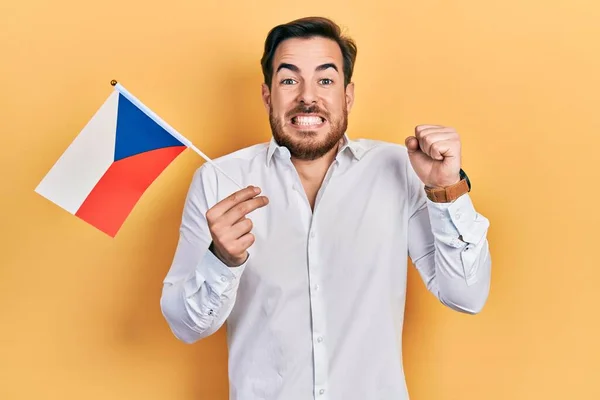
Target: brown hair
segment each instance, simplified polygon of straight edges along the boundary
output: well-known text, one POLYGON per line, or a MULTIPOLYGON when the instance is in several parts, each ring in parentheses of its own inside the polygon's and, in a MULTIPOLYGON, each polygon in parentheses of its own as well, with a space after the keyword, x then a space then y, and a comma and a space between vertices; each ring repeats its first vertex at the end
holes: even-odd
POLYGON ((345 86, 351 82, 355 62, 357 53, 357 47, 354 41, 350 38, 343 35, 339 26, 329 19, 321 17, 306 17, 276 26, 270 30, 265 41, 264 52, 261 61, 262 70, 265 82, 270 89, 273 73, 272 59, 279 44, 287 39, 294 38, 300 38, 323 37, 336 41, 341 50, 343 58, 343 66, 345 86))

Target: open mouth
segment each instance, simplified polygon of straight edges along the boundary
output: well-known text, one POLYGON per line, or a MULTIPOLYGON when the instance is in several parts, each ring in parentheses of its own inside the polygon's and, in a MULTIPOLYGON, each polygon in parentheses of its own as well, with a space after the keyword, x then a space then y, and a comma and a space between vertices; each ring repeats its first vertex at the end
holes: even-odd
POLYGON ((326 121, 322 116, 314 115, 298 115, 291 118, 291 122, 293 126, 301 128, 305 128, 318 127, 322 126, 326 121))

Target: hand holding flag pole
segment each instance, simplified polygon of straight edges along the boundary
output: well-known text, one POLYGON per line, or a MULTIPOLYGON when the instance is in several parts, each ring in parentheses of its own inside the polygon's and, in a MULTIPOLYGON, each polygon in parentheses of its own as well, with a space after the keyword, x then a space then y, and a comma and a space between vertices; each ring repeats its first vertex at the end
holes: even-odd
POLYGON ((244 189, 241 185, 219 167, 207 156, 195 146, 191 142, 163 120, 155 113, 147 107, 115 80, 111 80, 111 85, 130 101, 145 113, 168 132, 198 154, 216 169, 235 184, 240 189, 244 189))

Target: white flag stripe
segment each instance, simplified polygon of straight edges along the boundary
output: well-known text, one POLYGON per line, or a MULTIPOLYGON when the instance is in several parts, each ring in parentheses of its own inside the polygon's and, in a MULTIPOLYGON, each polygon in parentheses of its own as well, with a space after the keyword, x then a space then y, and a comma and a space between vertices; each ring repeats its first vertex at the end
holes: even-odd
POLYGON ((73 214, 75 214, 88 195, 114 161, 119 92, 115 90, 106 100, 67 149, 61 156, 34 191, 73 214))

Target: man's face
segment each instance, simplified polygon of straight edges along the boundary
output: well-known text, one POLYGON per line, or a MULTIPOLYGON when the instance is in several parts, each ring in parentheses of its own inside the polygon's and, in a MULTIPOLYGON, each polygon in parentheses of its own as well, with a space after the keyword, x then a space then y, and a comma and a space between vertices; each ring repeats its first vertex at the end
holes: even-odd
POLYGON ((344 88, 343 57, 338 45, 334 40, 316 37, 308 39, 295 38, 286 40, 279 45, 273 57, 273 77, 270 90, 263 83, 263 99, 268 112, 273 136, 278 144, 287 147, 294 158, 308 160, 319 158, 335 147, 347 129, 347 115, 353 103, 353 83, 344 88))

